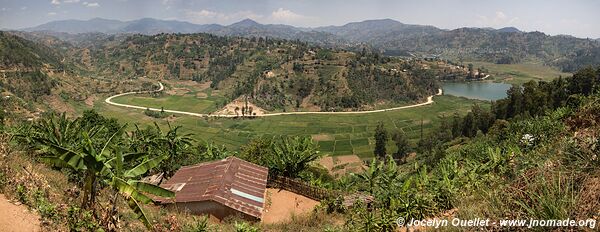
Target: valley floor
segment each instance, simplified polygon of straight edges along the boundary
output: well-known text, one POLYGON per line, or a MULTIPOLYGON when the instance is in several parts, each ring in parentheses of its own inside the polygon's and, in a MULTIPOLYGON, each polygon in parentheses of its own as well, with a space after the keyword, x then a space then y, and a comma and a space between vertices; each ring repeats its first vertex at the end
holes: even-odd
MULTIPOLYGON (((144 106, 127 104, 117 103, 113 101, 113 99, 127 95, 147 93, 154 93, 163 91, 165 88, 162 83, 158 82, 159 86, 159 89, 154 91, 135 92, 131 92, 123 93, 111 96, 105 99, 105 103, 116 106, 135 109, 141 109, 143 110, 148 109, 154 111, 163 111, 168 113, 181 114, 190 116, 205 117, 224 117, 228 118, 240 116, 236 114, 221 114, 199 113, 185 111, 153 108, 150 106, 144 106)), ((292 112, 268 113, 254 115, 257 117, 279 116, 284 115, 292 115, 315 114, 363 114, 383 112, 417 107, 432 104, 434 95, 428 97, 426 102, 410 105, 391 108, 375 110, 363 111, 346 111, 334 112, 314 111, 292 112)), ((442 89, 439 89, 437 95, 442 95, 442 89)))

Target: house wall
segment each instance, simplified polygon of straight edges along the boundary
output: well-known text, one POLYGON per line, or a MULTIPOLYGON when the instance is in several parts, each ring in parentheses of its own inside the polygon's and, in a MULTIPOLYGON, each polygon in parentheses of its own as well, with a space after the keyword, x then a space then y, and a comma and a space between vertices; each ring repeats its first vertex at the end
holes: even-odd
POLYGON ((216 202, 212 201, 204 201, 200 202, 196 202, 176 203, 174 206, 181 210, 186 210, 192 214, 199 215, 210 215, 221 221, 228 217, 235 217, 250 221, 260 221, 260 219, 254 217, 243 213, 238 211, 216 202))

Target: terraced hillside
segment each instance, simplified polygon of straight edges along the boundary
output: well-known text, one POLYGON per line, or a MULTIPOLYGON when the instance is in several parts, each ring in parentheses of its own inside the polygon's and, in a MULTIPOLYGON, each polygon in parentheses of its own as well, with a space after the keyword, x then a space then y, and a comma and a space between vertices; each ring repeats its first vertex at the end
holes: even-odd
POLYGON ((121 41, 106 40, 102 45, 81 48, 78 54, 71 58, 75 61, 85 59, 88 72, 113 78, 135 78, 144 76, 153 79, 193 80, 202 83, 210 83, 211 90, 218 90, 221 96, 230 101, 241 98, 252 102, 262 108, 272 111, 293 111, 306 109, 328 111, 373 108, 380 104, 398 104, 422 100, 437 91, 438 87, 435 79, 436 71, 423 69, 420 65, 366 51, 357 53, 311 46, 305 43, 259 38, 218 37, 206 34, 161 34, 153 36, 133 35, 121 41))

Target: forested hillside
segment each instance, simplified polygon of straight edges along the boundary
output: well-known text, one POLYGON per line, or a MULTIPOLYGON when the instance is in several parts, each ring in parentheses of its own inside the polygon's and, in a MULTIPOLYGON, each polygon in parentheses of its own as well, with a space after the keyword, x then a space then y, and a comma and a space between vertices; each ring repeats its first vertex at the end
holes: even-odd
POLYGON ((61 55, 50 48, 8 33, 0 31, 0 69, 2 73, 0 77, 0 92, 7 91, 14 93, 18 97, 28 100, 37 100, 38 97, 49 93, 56 83, 49 78, 43 70, 54 69, 62 69, 61 55))
POLYGON ((300 28, 287 25, 263 24, 247 19, 226 26, 214 24, 197 25, 185 22, 150 19, 143 19, 126 22, 102 19, 92 19, 87 21, 74 20, 57 21, 26 29, 30 31, 45 31, 79 33, 98 32, 112 34, 124 34, 137 33, 151 35, 162 33, 208 33, 221 36, 230 36, 274 38, 307 42, 314 45, 359 50, 365 46, 369 46, 389 55, 416 56, 440 56, 445 59, 492 62, 502 64, 508 64, 528 62, 535 62, 558 67, 567 72, 572 72, 588 65, 600 65, 599 50, 600 44, 598 40, 578 38, 562 35, 552 36, 539 32, 524 32, 514 28, 461 28, 450 30, 441 29, 433 26, 405 24, 391 19, 370 20, 349 23, 341 26, 333 26, 310 28, 300 28))
POLYGON ((74 62, 81 61, 89 72, 112 78, 129 78, 146 77, 154 79, 189 79, 201 82, 210 82, 212 88, 225 92, 227 97, 232 100, 242 96, 268 110, 279 110, 287 108, 315 108, 328 111, 360 108, 383 102, 392 103, 401 103, 421 100, 437 91, 434 71, 422 69, 420 65, 366 51, 355 53, 342 50, 321 48, 306 43, 264 38, 220 37, 207 34, 160 34, 155 36, 132 35, 121 41, 106 41, 100 45, 82 48, 79 53, 71 58, 74 62))

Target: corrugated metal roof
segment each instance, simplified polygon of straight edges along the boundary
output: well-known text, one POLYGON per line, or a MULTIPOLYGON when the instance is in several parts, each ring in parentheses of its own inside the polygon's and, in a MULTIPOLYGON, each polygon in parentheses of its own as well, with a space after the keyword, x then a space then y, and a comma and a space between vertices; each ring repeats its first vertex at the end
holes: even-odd
POLYGON ((173 177, 161 185, 161 187, 175 191, 176 195, 174 199, 165 200, 157 199, 164 203, 177 203, 207 201, 211 200, 219 203, 241 212, 260 219, 264 205, 264 194, 266 187, 268 175, 268 169, 264 167, 245 161, 235 157, 229 157, 225 159, 203 163, 191 166, 187 166, 183 167, 175 173, 173 177))

